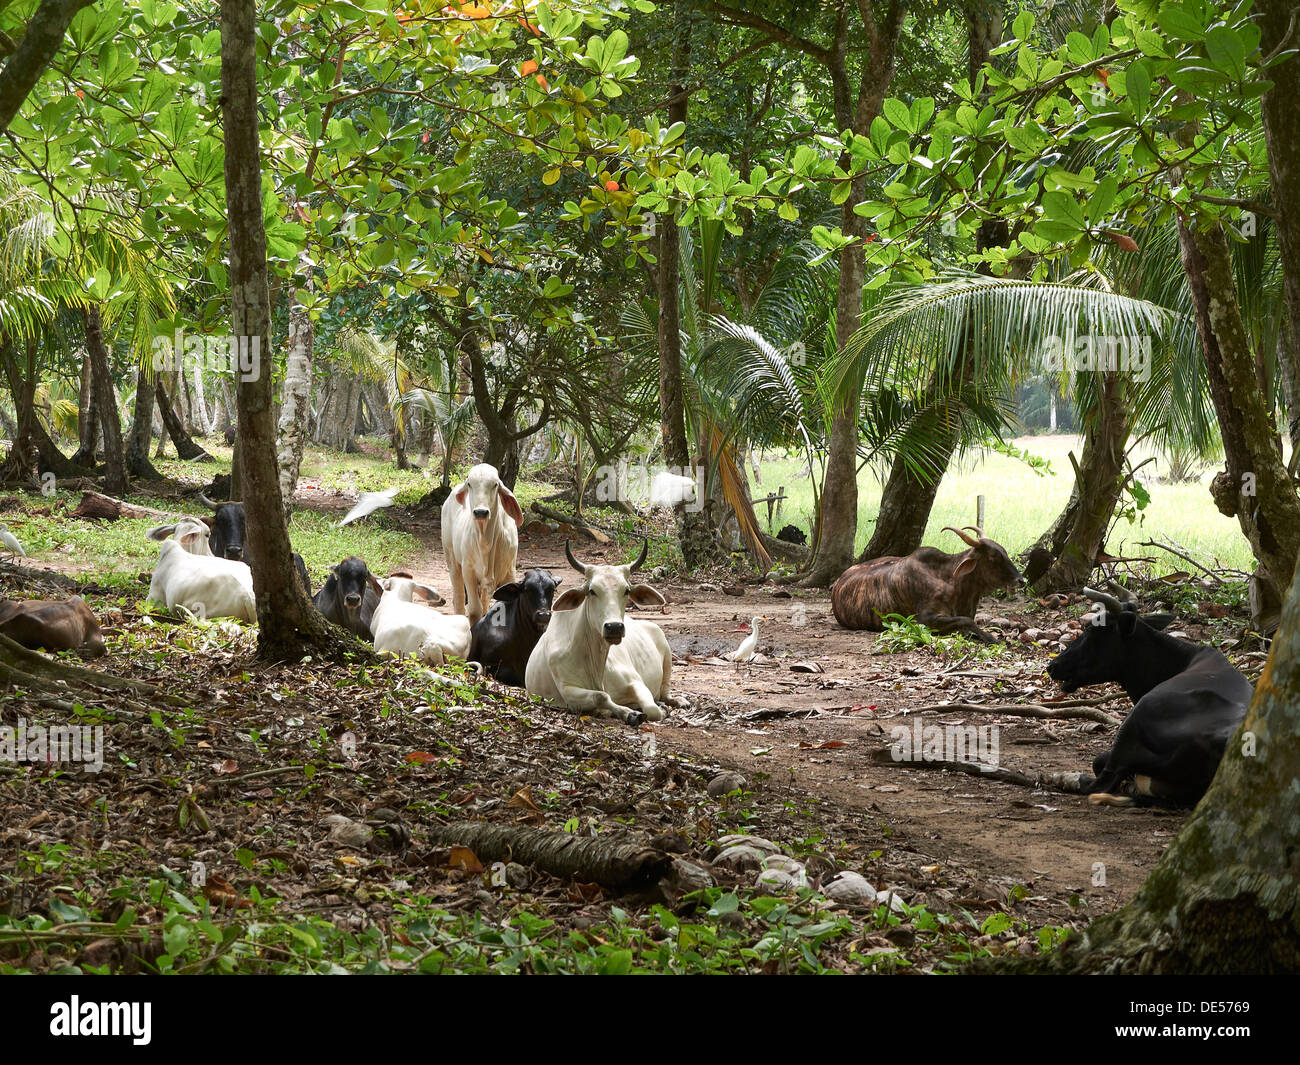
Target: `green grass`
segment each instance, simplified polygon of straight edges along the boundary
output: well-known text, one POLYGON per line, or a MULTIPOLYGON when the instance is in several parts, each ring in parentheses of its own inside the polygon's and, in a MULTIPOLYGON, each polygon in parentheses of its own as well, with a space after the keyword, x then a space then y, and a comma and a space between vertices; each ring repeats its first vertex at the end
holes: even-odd
MULTIPOLYGON (((1068 499, 1074 478, 1067 452, 1082 453, 1078 437, 1060 435, 1021 438, 1013 446, 1050 461, 1051 474, 1040 475, 1025 463, 998 453, 971 454, 955 461, 939 489, 924 543, 951 551, 961 546, 952 533, 942 533, 943 526, 974 524, 978 494, 986 497, 985 531, 1014 555, 1028 548, 1061 512, 1068 499)), ((1106 544, 1112 554, 1155 556, 1160 573, 1187 566, 1163 552, 1137 546, 1143 540, 1154 539, 1183 547, 1199 561, 1250 570, 1254 559, 1235 519, 1220 515, 1209 496, 1208 485, 1215 471, 1209 468, 1196 483, 1171 485, 1144 481, 1152 500, 1133 525, 1121 519, 1106 544)), ((751 486, 757 497, 784 486, 788 498, 780 519, 773 517, 774 530, 789 522, 810 530, 812 523, 812 490, 802 461, 794 458, 762 462, 763 484, 751 486)), ((873 530, 883 485, 869 466, 859 474, 859 519, 856 550, 864 548, 873 530)), ((760 506, 759 517, 766 524, 766 506, 760 506)), ((1143 478, 1154 468, 1147 466, 1143 478)))

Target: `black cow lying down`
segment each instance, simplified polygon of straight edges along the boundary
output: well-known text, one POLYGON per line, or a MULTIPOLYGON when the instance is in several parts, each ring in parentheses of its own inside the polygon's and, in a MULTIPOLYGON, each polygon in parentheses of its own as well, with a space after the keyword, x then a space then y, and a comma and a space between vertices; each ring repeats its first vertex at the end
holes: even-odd
POLYGON ((1099 606, 1078 638, 1048 666, 1048 673, 1067 693, 1089 685, 1118 682, 1134 702, 1133 709, 1118 730, 1111 750, 1094 759, 1090 803, 1129 806, 1135 798, 1119 793, 1129 788, 1136 797, 1179 806, 1194 806, 1209 787, 1228 742, 1243 719, 1253 695, 1253 687, 1220 651, 1161 633, 1173 615, 1155 614, 1140 619, 1135 606, 1093 589, 1083 589, 1099 606))
POLYGON ((526 572, 521 580, 499 586, 494 593, 495 602, 472 628, 469 661, 481 664, 488 675, 505 685, 523 687, 529 657, 549 625, 552 615, 554 591, 563 578, 556 578, 547 569, 533 569, 526 572))

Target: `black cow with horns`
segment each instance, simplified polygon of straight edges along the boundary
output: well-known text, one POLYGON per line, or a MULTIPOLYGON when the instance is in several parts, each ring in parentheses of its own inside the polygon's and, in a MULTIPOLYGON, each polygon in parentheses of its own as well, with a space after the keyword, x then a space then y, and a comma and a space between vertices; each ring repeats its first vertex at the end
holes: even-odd
POLYGON ((1228 742, 1243 719, 1253 696, 1253 686, 1220 651, 1168 635, 1161 631, 1174 619, 1169 613, 1139 617, 1136 606, 1087 587, 1083 593, 1098 604, 1078 638, 1048 666, 1048 673, 1067 693, 1091 685, 1115 681, 1123 687, 1135 705, 1119 729, 1111 750, 1094 759, 1090 803, 1129 806, 1135 798, 1120 793, 1131 787, 1132 795, 1173 805, 1193 806, 1209 787, 1228 742))

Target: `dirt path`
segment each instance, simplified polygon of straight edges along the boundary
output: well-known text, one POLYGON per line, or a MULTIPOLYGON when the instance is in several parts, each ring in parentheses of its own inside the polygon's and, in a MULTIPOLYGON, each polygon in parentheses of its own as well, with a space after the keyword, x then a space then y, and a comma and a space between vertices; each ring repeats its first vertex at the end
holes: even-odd
MULTIPOLYGON (((926 653, 873 655, 874 635, 841 629, 831 616, 827 592, 746 583, 742 597, 697 582, 655 581, 670 603, 665 614, 645 615, 665 629, 674 653, 674 690, 693 704, 653 727, 657 747, 686 761, 742 773, 752 787, 782 793, 802 834, 824 831, 832 821, 857 820, 878 827, 880 847, 909 853, 917 867, 933 869, 934 886, 960 876, 1006 889, 1020 883, 1053 907, 1079 905, 1078 916, 1110 911, 1130 899, 1183 821, 1179 812, 1091 807, 1083 796, 1028 789, 972 776, 875 764, 872 753, 890 746, 893 728, 915 728, 910 710, 930 703, 1031 701, 1058 693, 1043 671, 1047 654, 1018 644, 1004 660, 969 670, 1003 676, 946 675, 944 662, 926 653), (733 650, 746 635, 739 624, 759 615, 761 663, 745 667, 717 662, 717 654, 733 650), (821 672, 794 672, 793 663, 810 663, 821 672)), ((1086 770, 1095 755, 1108 747, 1114 730, 1088 721, 1043 722, 987 715, 923 715, 922 724, 997 726, 999 764, 1015 770, 1086 770)), ((521 539, 520 569, 544 566, 573 580, 558 537, 544 536, 521 539)), ((428 552, 412 572, 448 595, 447 572, 436 530, 418 530, 428 552)), ((576 549, 586 562, 625 562, 627 547, 586 545, 576 549)), ((1044 613, 1038 604, 1021 599, 997 605, 1004 616, 1044 613)))

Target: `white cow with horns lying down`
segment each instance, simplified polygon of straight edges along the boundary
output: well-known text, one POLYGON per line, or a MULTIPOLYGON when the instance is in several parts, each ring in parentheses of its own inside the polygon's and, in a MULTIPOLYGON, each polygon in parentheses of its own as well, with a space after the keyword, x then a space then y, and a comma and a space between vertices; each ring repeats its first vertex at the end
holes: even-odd
POLYGON ((556 700, 574 710, 618 719, 632 725, 666 716, 663 706, 684 707, 689 704, 669 694, 672 659, 667 639, 658 624, 624 616, 627 601, 648 608, 666 603, 660 592, 646 584, 631 584, 631 574, 642 566, 647 556, 648 541, 632 565, 586 565, 575 558, 566 540, 565 554, 571 566, 583 576, 583 584, 565 592, 554 601, 552 620, 528 659, 524 684, 529 693, 541 698, 556 700))

